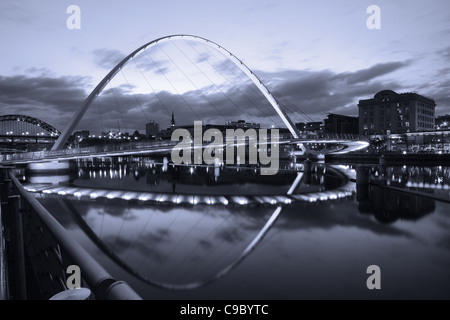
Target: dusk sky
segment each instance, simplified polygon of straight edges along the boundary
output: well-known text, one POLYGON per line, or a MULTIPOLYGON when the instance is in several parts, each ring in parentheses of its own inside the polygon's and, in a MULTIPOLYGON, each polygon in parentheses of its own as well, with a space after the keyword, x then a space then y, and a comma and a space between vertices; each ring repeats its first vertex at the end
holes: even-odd
MULTIPOLYGON (((434 99, 437 104, 436 115, 450 114, 450 4, 449 0, 387 1, 342 0, 296 1, 243 0, 215 1, 198 0, 136 1, 111 0, 107 1, 3 0, 0 4, 0 34, 2 45, 0 52, 0 98, 1 114, 23 114, 39 118, 62 130, 77 108, 114 65, 138 47, 157 38, 173 34, 192 34, 212 40, 230 51, 239 58, 269 86, 316 121, 320 121, 330 112, 357 116, 357 100, 371 98, 380 90, 389 89, 399 92, 416 92, 434 99), (365 11, 369 5, 378 5, 381 10, 381 29, 368 29, 366 22, 370 15, 365 11), (78 5, 81 10, 80 29, 71 30, 65 25, 69 15, 66 10, 69 5, 78 5)), ((136 123, 129 125, 142 128, 145 121, 155 120, 165 127, 169 120, 151 108, 150 98, 133 82, 132 87, 149 114, 145 119, 130 111, 136 123)), ((170 105, 179 119, 190 120, 188 110, 177 110, 175 105, 170 105)), ((256 108, 249 107, 248 112, 256 122, 263 116, 256 108)), ((159 88, 161 96, 166 95, 169 105, 173 94, 169 89, 159 88)), ((217 101, 222 111, 227 114, 227 101, 217 101)), ((92 115, 86 114, 92 124, 99 120, 92 115)), ((119 96, 125 92, 118 88, 115 93, 119 96)), ((237 120, 231 112, 230 119, 237 120)))

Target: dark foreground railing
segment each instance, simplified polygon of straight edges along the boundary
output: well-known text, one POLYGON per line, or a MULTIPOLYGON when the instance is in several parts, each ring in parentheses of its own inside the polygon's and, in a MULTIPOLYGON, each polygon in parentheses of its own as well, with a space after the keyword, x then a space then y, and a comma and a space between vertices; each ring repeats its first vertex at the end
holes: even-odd
POLYGON ((94 259, 87 252, 32 195, 27 192, 13 174, 7 171, 9 169, 1 169, 0 180, 3 222, 5 226, 7 243, 6 248, 8 252, 8 268, 10 276, 10 299, 49 299, 61 292, 71 292, 65 290, 77 290, 67 288, 67 280, 73 273, 66 273, 69 266, 74 265, 79 267, 81 278, 81 287, 88 288, 92 293, 90 299, 111 300, 140 300, 141 298, 129 285, 122 281, 117 281, 94 259))

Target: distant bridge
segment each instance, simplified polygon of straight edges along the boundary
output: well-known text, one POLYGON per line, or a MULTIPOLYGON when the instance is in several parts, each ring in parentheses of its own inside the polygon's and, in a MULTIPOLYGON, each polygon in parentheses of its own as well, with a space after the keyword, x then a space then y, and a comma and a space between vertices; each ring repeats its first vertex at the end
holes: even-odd
MULTIPOLYGON (((113 144, 80 148, 19 153, 4 155, 0 162, 4 165, 23 164, 56 161, 65 161, 85 158, 102 157, 127 156, 132 155, 169 155, 179 142, 166 140, 160 141, 138 142, 133 142, 121 144, 113 144)), ((364 141, 355 141, 339 139, 287 139, 279 142, 280 145, 284 144, 291 145, 294 147, 300 144, 306 145, 306 150, 308 144, 323 145, 330 144, 335 145, 338 147, 329 152, 335 154, 345 153, 358 150, 367 147, 368 143, 364 141)), ((300 156, 305 152, 301 149, 292 151, 292 156, 300 156)), ((325 152, 311 150, 307 152, 312 156, 322 154, 325 152)))
POLYGON ((10 115, 0 115, 0 136, 45 136, 58 137, 61 133, 51 125, 39 119, 30 116, 15 114, 10 115))
POLYGON ((30 146, 37 145, 44 145, 49 148, 51 148, 60 135, 59 131, 51 125, 39 119, 25 115, 14 114, 10 115, 0 115, 0 148, 2 153, 7 153, 22 152, 30 149, 30 146))

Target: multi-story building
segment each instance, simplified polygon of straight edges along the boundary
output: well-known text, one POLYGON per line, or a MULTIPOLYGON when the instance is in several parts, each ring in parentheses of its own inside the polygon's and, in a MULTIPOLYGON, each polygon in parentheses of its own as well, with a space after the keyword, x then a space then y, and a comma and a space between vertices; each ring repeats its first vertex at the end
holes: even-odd
POLYGON ((155 136, 159 131, 159 124, 153 121, 150 121, 152 122, 146 124, 146 136, 149 137, 155 136))
POLYGON ((254 123, 249 123, 244 120, 240 120, 236 121, 228 121, 226 122, 226 126, 237 129, 238 128, 247 129, 252 128, 256 129, 260 128, 260 124, 254 123))
POLYGON ((397 93, 391 90, 384 90, 379 92, 371 99, 360 100, 358 105, 359 109, 359 133, 362 135, 382 135, 394 133, 402 133, 434 130, 435 126, 435 108, 436 104, 434 100, 415 93, 397 93))
POLYGON ((329 133, 348 134, 358 134, 359 130, 359 122, 358 117, 354 117, 330 113, 324 121, 324 131, 329 133))
POLYGON ((310 133, 317 134, 322 132, 323 130, 323 122, 319 121, 320 122, 306 122, 308 123, 300 122, 295 124, 295 125, 300 132, 303 133, 310 133))

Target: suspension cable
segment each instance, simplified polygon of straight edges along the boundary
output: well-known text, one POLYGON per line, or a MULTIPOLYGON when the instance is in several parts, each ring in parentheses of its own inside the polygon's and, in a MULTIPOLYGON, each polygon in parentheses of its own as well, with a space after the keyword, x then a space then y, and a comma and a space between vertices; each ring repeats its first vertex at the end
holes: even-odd
POLYGON ((198 120, 200 118, 196 112, 194 111, 190 105, 183 96, 173 84, 170 80, 160 68, 154 61, 148 53, 144 49, 145 54, 149 57, 152 62, 156 67, 161 75, 165 76, 164 77, 169 83, 172 87, 178 94, 186 106, 188 106, 188 107, 198 120))
POLYGON ((225 117, 219 109, 217 109, 215 105, 196 85, 187 75, 170 56, 166 53, 164 49, 158 44, 158 48, 167 56, 178 69, 180 72, 184 74, 184 75, 189 81, 201 94, 210 105, 227 121, 228 121, 227 117, 225 117))
MULTIPOLYGON (((273 116, 269 115, 267 115, 264 109, 265 108, 259 108, 257 104, 251 99, 237 86, 229 79, 224 76, 222 72, 219 72, 217 68, 208 60, 210 59, 206 59, 206 62, 226 81, 231 85, 237 88, 237 89, 246 100, 264 114, 265 118, 268 118, 274 125, 278 124, 273 120, 273 116)), ((233 69, 229 68, 229 69, 238 79, 249 87, 257 92, 258 95, 261 95, 261 92, 257 90, 253 84, 254 83, 247 83, 243 81, 241 77, 237 76, 233 69)), ((190 46, 196 53, 200 55, 200 52, 189 42, 187 42, 190 46)), ((215 56, 208 50, 207 50, 212 57, 216 58, 220 63, 220 60, 215 56)), ((247 118, 251 119, 251 117, 247 115, 244 110, 244 114, 248 117, 247 118)), ((204 48, 205 48, 205 44, 199 44, 204 48)))
POLYGON ((121 72, 124 78, 125 79, 130 90, 142 112, 146 120, 146 123, 150 122, 149 121, 147 116, 143 109, 141 104, 133 90, 127 78, 123 72, 123 69, 121 69, 121 72))

